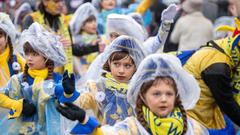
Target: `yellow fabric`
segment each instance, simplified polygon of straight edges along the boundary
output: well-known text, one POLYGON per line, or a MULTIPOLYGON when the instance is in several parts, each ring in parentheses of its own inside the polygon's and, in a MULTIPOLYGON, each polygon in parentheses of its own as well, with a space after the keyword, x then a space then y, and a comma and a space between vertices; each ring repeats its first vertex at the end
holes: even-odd
POLYGON ((214 129, 221 129, 225 127, 225 124, 223 115, 220 109, 216 103, 207 85, 206 85, 201 77, 201 73, 208 67, 213 64, 218 63, 225 63, 229 65, 231 67, 233 66, 233 62, 230 57, 229 54, 230 47, 228 43, 229 39, 225 38, 220 40, 214 41, 222 48, 224 48, 225 53, 222 53, 216 49, 212 47, 205 47, 194 53, 192 57, 188 60, 184 66, 184 67, 189 73, 193 75, 198 82, 199 86, 200 86, 201 90, 200 98, 194 108, 188 111, 188 115, 193 118, 199 122, 207 128, 214 129))
POLYGON ((36 101, 37 99, 38 103, 37 105, 38 111, 39 123, 44 123, 45 121, 45 115, 44 111, 45 109, 45 105, 46 101, 51 97, 49 95, 45 93, 42 83, 40 86, 40 83, 44 81, 47 78, 48 74, 48 68, 45 68, 41 70, 34 70, 28 69, 28 73, 33 79, 34 77, 34 81, 32 87, 33 96, 33 100, 36 101))
MULTIPOLYGON (((1 77, 0 82, 0 88, 6 85, 8 81, 10 78, 10 71, 8 65, 8 63, 10 55, 10 50, 9 45, 1 55, 0 53, 0 79, 1 77)), ((15 56, 17 57, 17 61, 20 65, 21 69, 20 68, 21 73, 24 69, 25 64, 25 60, 18 54, 15 56)))
POLYGON ((24 70, 24 69, 26 62, 25 60, 20 54, 16 54, 17 58, 17 62, 19 63, 21 68, 20 71, 23 72, 24 70))
POLYGON ((11 78, 10 77, 10 71, 8 66, 8 62, 10 55, 9 57, 10 51, 10 49, 8 45, 7 47, 1 55, 0 53, 0 65, 3 69, 5 72, 7 79, 11 78))
POLYGON ((236 18, 234 18, 235 23, 236 27, 234 27, 226 25, 222 25, 216 28, 216 31, 221 31, 230 32, 234 32, 236 28, 239 30, 240 30, 240 20, 236 18))
MULTIPOLYGON (((69 21, 67 17, 64 16, 66 15, 61 14, 60 18, 59 16, 60 21, 59 30, 57 32, 58 35, 63 36, 66 40, 70 40, 71 41, 70 35, 68 29, 68 27, 69 21)), ((65 70, 68 70, 69 73, 73 73, 73 68, 72 51, 72 46, 67 46, 69 47, 64 47, 64 49, 67 59, 66 64, 64 66, 64 70, 58 69, 59 70, 55 70, 55 71, 59 71, 61 74, 65 70)), ((45 23, 44 19, 44 15, 41 14, 40 11, 36 11, 38 12, 34 12, 30 14, 32 17, 35 23, 36 22, 37 22, 42 25, 47 29, 50 31, 52 31, 50 27, 46 24, 45 23)))
MULTIPOLYGON (((221 42, 221 40, 217 41, 217 43, 222 45, 222 47, 227 54, 228 54, 230 58, 231 56, 231 65, 234 69, 235 67, 235 71, 232 76, 232 80, 231 85, 237 90, 239 91, 236 93, 234 93, 234 97, 237 103, 240 105, 240 82, 239 84, 240 80, 240 65, 239 67, 240 53, 238 47, 236 47, 232 50, 231 50, 233 43, 239 36, 240 35, 233 37, 228 37, 226 41, 225 39, 224 42, 221 42)), ((239 43, 238 44, 239 46, 239 43)))
POLYGON ((106 76, 105 87, 110 90, 114 90, 118 91, 118 92, 123 94, 127 94, 128 86, 128 84, 126 83, 120 83, 116 81, 110 73, 106 73, 106 76))
POLYGON ((23 103, 23 99, 18 100, 14 100, 5 95, 1 93, 0 94, 0 107, 8 109, 11 109, 13 113, 11 116, 9 113, 8 118, 15 118, 20 116, 22 111, 23 103))
MULTIPOLYGON (((96 34, 92 35, 87 33, 83 31, 81 34, 82 41, 83 41, 87 44, 93 43, 92 42, 97 40, 98 36, 96 34)), ((97 53, 92 53, 86 56, 83 56, 84 59, 86 59, 87 65, 86 72, 89 66, 98 55, 100 53, 95 52, 97 53)))
POLYGON ((157 116, 155 116, 155 114, 148 109, 148 107, 143 106, 142 109, 144 114, 144 118, 145 120, 148 124, 148 126, 151 131, 152 135, 164 135, 181 134, 183 131, 183 127, 184 125, 183 120, 180 109, 179 108, 175 108, 174 111, 165 118, 161 118, 157 116))
POLYGON ((34 70, 28 69, 28 73, 33 79, 34 77, 33 88, 34 89, 39 86, 37 85, 42 82, 47 78, 48 74, 48 68, 45 68, 41 70, 34 70))
POLYGON ((100 127, 98 127, 93 131, 94 132, 89 135, 104 135, 103 132, 100 127))
POLYGON ((138 7, 137 6, 136 12, 140 13, 142 16, 146 11, 147 10, 148 10, 151 5, 152 0, 143 0, 138 7))

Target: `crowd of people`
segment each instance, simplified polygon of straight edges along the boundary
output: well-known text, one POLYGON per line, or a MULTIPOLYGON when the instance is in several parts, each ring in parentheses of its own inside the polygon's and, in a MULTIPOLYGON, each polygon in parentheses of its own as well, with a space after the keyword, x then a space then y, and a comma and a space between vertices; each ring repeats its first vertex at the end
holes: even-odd
POLYGON ((105 135, 188 135, 240 135, 240 15, 240 0, 234 0, 30 0, 0 0, 0 7, 0 134, 13 135, 57 135, 80 134, 105 135))

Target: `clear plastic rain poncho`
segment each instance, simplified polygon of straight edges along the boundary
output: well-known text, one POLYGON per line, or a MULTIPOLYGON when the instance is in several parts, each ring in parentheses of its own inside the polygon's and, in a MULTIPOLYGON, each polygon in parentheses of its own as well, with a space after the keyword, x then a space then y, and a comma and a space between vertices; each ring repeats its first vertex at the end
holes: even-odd
POLYGON ((135 38, 123 35, 114 40, 110 45, 105 48, 104 52, 99 55, 93 62, 90 66, 86 74, 86 77, 85 75, 82 81, 81 79, 81 83, 86 81, 89 80, 96 80, 100 78, 102 73, 107 71, 103 70, 103 66, 107 61, 111 54, 118 51, 124 51, 129 52, 130 55, 134 62, 134 63, 136 66, 137 67, 146 55, 146 53, 142 47, 141 43, 137 40, 135 38))
POLYGON ((89 3, 82 4, 74 13, 72 17, 70 22, 70 26, 71 32, 74 37, 80 34, 80 31, 82 27, 84 22, 92 15, 96 17, 97 19, 96 14, 97 16, 97 11, 93 5, 92 4, 88 2, 89 3))
MULTIPOLYGON (((200 96, 200 89, 197 82, 192 75, 191 75, 185 70, 183 68, 178 58, 172 55, 168 54, 154 54, 148 56, 143 60, 139 66, 137 71, 134 75, 130 82, 129 86, 129 90, 127 94, 127 99, 134 109, 136 105, 136 99, 140 89, 143 83, 148 81, 153 80, 158 76, 169 76, 173 78, 176 83, 179 94, 185 109, 191 109, 195 104, 198 100, 200 96)), ((150 135, 135 117, 129 117, 123 121, 118 123, 113 126, 102 126, 101 128, 104 134, 115 134, 119 133, 129 135, 137 134, 138 135, 150 135)), ((204 127, 194 120, 188 117, 188 129, 186 135, 191 135, 195 134, 200 135, 208 135, 208 132, 205 127, 204 127)))
MULTIPOLYGON (((103 65, 107 62, 111 54, 115 52, 128 52, 134 63, 136 67, 137 68, 146 55, 139 42, 135 39, 131 37, 125 36, 121 36, 117 38, 108 46, 107 47, 102 54, 98 56, 96 60, 92 63, 86 75, 86 81, 93 80, 95 83, 96 81, 97 91, 95 92, 91 90, 90 91, 93 95, 99 106, 98 108, 101 113, 103 117, 103 123, 113 125, 116 121, 123 120, 127 117, 133 115, 133 112, 131 107, 127 101, 126 97, 126 93, 128 88, 128 83, 121 83, 117 81, 112 77, 110 72, 106 71, 103 69, 103 65)), ((87 103, 80 103, 86 105, 84 106, 88 106, 87 103)), ((86 91, 89 89, 84 89, 82 90, 86 91)), ((86 99, 79 99, 83 101, 86 99)))
POLYGON ((121 35, 126 35, 134 37, 140 41, 141 42, 143 42, 143 47, 147 54, 151 54, 156 52, 162 48, 165 43, 167 37, 170 29, 171 23, 172 23, 176 13, 177 13, 175 4, 172 4, 162 12, 162 23, 160 27, 157 35, 153 37, 148 37, 147 33, 143 24, 141 16, 135 13, 132 13, 128 15, 112 14, 108 15, 107 20, 107 34, 108 36, 111 32, 115 32, 120 34, 121 35))
POLYGON ((54 66, 60 66, 64 65, 66 61, 66 57, 64 51, 62 43, 60 41, 60 37, 55 35, 55 34, 49 32, 36 22, 29 27, 29 29, 23 31, 21 35, 20 44, 21 48, 23 49, 24 44, 28 42, 34 49, 35 51, 39 53, 46 58, 51 60, 54 62, 54 66))
POLYGON ((4 13, 0 12, 0 28, 4 30, 2 31, 5 31, 10 38, 13 45, 16 45, 18 40, 17 40, 19 36, 19 34, 16 29, 9 16, 10 15, 8 15, 4 13))
MULTIPOLYGON (((17 31, 8 14, 7 14, 0 12, 0 29, 1 29, 5 32, 8 39, 10 38, 12 45, 13 48, 15 49, 18 42, 19 33, 17 31)), ((0 83, 0 87, 5 85, 7 82, 9 78, 9 76, 6 72, 5 73, 6 69, 5 70, 3 69, 7 67, 5 67, 2 65, 0 65, 0 76, 1 80, 0 83)), ((17 60, 14 60, 14 64, 18 66, 17 67, 20 71, 22 64, 21 66, 18 62, 17 64, 17 60)), ((13 54, 16 55, 16 53, 14 50, 13 54)), ((1 58, 4 59, 8 59, 6 58, 1 58)), ((2 53, 1 55, 3 55, 2 53)), ((6 55, 5 57, 7 57, 6 55)))
POLYGON ((114 14, 109 14, 107 18, 107 35, 110 35, 110 33, 115 32, 116 32, 121 35, 126 35, 131 36, 137 39, 142 42, 146 40, 147 38, 147 34, 145 30, 144 31, 144 26, 142 26, 130 16, 126 15, 114 14), (119 25, 120 24, 122 25, 119 25))
MULTIPOLYGON (((11 135, 22 134, 44 134, 55 135, 60 133, 60 115, 57 111, 54 104, 55 100, 54 91, 55 93, 55 84, 61 82, 61 76, 53 73, 53 79, 43 81, 38 84, 33 85, 34 83, 34 78, 27 77, 28 82, 23 82, 23 74, 20 74, 12 76, 8 83, 6 87, 0 90, 0 91, 4 93, 11 98, 16 100, 24 98, 34 103, 37 109, 37 113, 30 117, 21 116, 18 118, 10 120, 7 120, 7 117, 0 118, 0 132, 11 135)), ((33 23, 29 28, 22 33, 20 40, 22 47, 27 41, 31 45, 33 49, 41 55, 45 57, 54 61, 55 66, 60 66, 64 64, 66 59, 62 46, 61 42, 59 42, 59 38, 52 34, 47 32, 42 26, 37 23, 33 23)))
POLYGON ((187 71, 182 68, 181 63, 178 58, 172 55, 165 54, 161 54, 161 55, 156 54, 143 60, 139 68, 143 70, 137 70, 137 71, 134 75, 129 85, 130 87, 128 93, 128 100, 131 105, 135 108, 136 100, 138 94, 141 87, 143 83, 148 81, 153 80, 158 76, 169 76, 173 78, 177 86, 178 92, 182 101, 182 103, 185 109, 190 109, 194 107, 200 96, 200 89, 197 82, 194 77, 187 72, 187 71))
POLYGON ((29 14, 27 13, 33 12, 31 6, 28 2, 26 2, 22 4, 16 11, 15 18, 14 19, 14 23, 17 28, 18 26, 18 30, 21 30, 22 21, 24 20, 24 15, 29 14))

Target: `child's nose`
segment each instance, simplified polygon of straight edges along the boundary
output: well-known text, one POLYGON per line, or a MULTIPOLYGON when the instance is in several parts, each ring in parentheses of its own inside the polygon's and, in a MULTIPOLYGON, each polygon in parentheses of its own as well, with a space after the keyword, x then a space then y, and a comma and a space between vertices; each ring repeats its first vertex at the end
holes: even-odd
POLYGON ((118 73, 124 73, 125 71, 124 66, 120 66, 118 71, 120 72, 118 73))

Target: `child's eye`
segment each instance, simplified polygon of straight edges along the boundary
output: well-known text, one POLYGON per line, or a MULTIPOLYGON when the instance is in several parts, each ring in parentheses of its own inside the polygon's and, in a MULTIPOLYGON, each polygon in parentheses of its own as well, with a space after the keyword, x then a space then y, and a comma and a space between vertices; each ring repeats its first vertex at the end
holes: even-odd
POLYGON ((5 35, 2 33, 0 33, 0 38, 4 37, 5 35))
POLYGON ((131 64, 127 64, 124 66, 128 69, 132 67, 132 65, 131 64))
POLYGON ((169 97, 174 95, 174 93, 168 92, 167 91, 166 95, 169 96, 169 97))
POLYGON ((157 92, 152 94, 155 96, 160 96, 162 94, 159 92, 157 92))
POLYGON ((36 53, 32 53, 33 56, 38 56, 40 54, 36 53))
POLYGON ((112 63, 115 64, 113 65, 117 67, 121 65, 117 62, 112 63))

